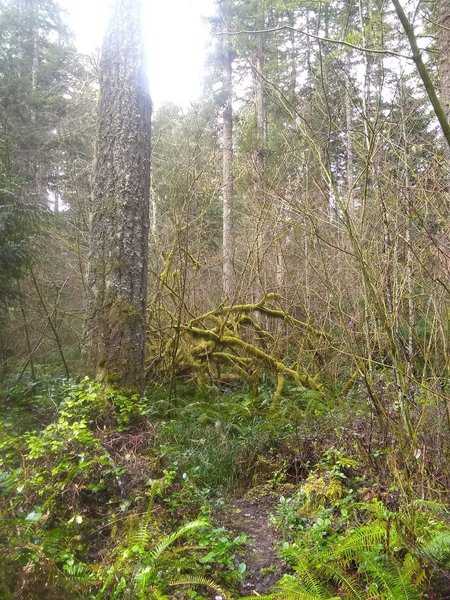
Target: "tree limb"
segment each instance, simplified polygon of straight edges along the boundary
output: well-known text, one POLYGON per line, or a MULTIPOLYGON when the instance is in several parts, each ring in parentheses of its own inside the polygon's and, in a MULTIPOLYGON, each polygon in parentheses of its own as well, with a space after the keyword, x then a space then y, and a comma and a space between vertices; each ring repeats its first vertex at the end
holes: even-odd
POLYGON ((412 25, 405 13, 399 1, 400 0, 392 0, 394 6, 400 21, 408 38, 413 55, 412 57, 417 67, 421 79, 426 90, 428 96, 447 142, 450 148, 450 125, 442 105, 438 97, 429 72, 422 58, 422 53, 418 45, 416 36, 412 25))

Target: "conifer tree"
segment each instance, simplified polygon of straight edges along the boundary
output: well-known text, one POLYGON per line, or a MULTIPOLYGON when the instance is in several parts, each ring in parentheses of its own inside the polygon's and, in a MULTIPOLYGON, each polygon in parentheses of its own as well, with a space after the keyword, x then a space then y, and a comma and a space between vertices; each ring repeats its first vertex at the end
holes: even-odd
POLYGON ((151 104, 145 72, 140 5, 139 0, 114 0, 111 21, 104 41, 100 66, 100 91, 93 208, 89 263, 87 316, 84 343, 84 370, 108 383, 127 388, 139 387, 143 384, 146 329, 147 277, 148 263, 150 136, 151 104))

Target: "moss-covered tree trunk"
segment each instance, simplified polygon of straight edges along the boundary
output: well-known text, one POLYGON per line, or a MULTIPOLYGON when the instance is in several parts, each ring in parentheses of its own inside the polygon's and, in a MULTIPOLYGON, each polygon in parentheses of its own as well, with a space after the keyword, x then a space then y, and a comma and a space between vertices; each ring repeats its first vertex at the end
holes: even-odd
POLYGON ((143 385, 145 348, 148 254, 151 103, 145 71, 140 0, 114 0, 112 4, 112 19, 103 44, 100 66, 100 91, 92 222, 89 261, 87 312, 83 351, 85 372, 106 382, 126 388, 139 388, 143 385))

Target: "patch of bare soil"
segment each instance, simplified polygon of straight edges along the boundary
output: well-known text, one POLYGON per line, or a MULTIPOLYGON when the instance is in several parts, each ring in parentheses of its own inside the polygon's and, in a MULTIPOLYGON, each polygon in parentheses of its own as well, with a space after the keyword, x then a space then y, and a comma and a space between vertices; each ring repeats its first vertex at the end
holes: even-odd
POLYGON ((243 532, 249 536, 249 540, 242 558, 246 564, 247 568, 245 581, 242 585, 240 592, 246 595, 251 595, 254 591, 258 594, 269 593, 272 587, 286 571, 286 567, 282 560, 277 556, 277 542, 279 538, 274 527, 269 522, 269 516, 275 506, 277 498, 269 495, 245 498, 232 501, 223 512, 219 515, 219 519, 226 528, 237 535, 243 532))

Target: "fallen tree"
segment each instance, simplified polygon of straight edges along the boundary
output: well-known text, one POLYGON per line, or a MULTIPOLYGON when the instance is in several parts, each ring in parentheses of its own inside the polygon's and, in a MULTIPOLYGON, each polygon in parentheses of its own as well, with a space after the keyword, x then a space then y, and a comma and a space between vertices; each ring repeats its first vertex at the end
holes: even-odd
MULTIPOLYGON (((262 373, 269 372, 277 379, 277 385, 273 400, 276 405, 281 396, 286 378, 299 386, 320 391, 322 387, 315 376, 302 371, 293 360, 291 365, 277 345, 277 336, 270 329, 274 322, 288 324, 303 340, 313 352, 315 345, 322 345, 329 339, 325 333, 285 312, 279 305, 279 297, 273 293, 267 293, 258 302, 232 305, 222 305, 182 323, 166 310, 167 326, 163 328, 150 324, 149 339, 153 341, 149 348, 147 374, 153 378, 157 374, 168 379, 181 376, 210 381, 214 383, 245 382, 254 387, 259 383, 262 373)), ((318 353, 315 359, 319 366, 323 359, 318 353)))

